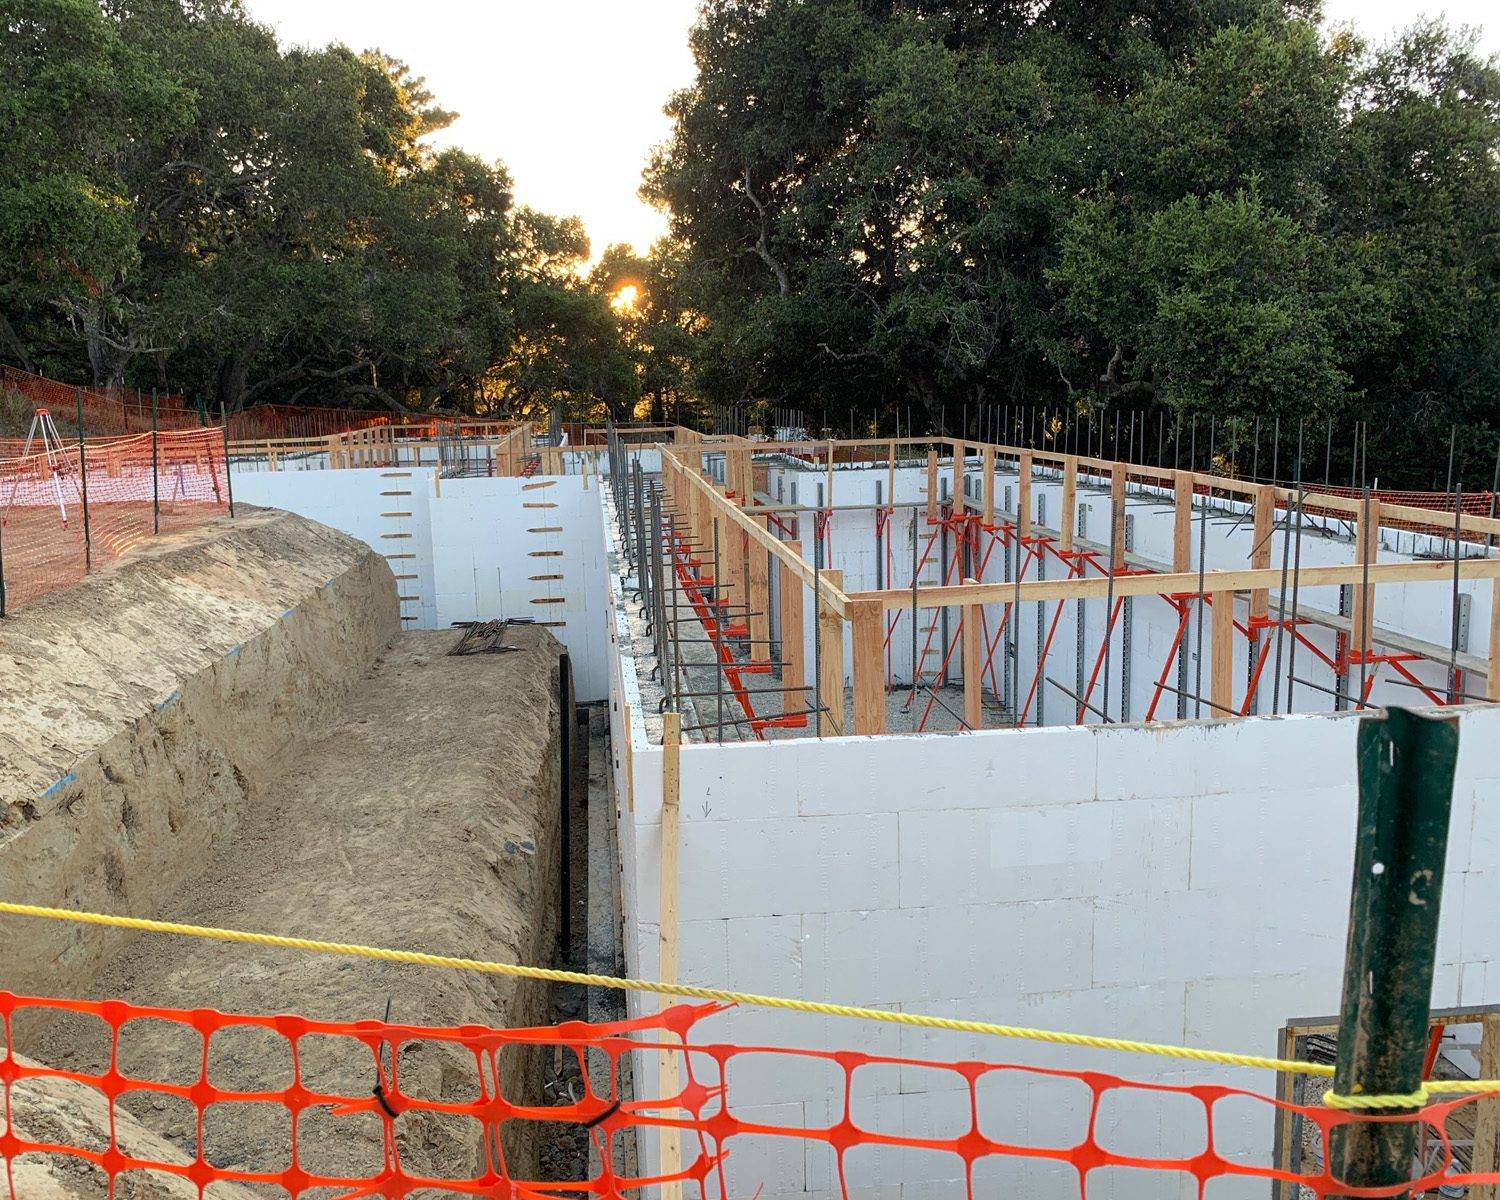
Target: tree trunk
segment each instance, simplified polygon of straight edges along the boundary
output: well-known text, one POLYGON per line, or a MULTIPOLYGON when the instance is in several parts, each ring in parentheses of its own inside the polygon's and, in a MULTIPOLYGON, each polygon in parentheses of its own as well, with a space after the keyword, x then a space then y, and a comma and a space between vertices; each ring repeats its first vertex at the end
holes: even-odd
POLYGON ((246 397, 249 367, 253 353, 253 346, 240 346, 220 360, 215 387, 215 400, 225 413, 234 413, 243 410, 246 397))
POLYGON ((123 348, 107 336, 104 328, 106 319, 101 305, 95 304, 86 309, 83 318, 84 330, 94 386, 107 390, 122 387, 126 367, 134 355, 134 351, 123 348))
POLYGON ((4 313, 0 311, 0 342, 18 362, 23 370, 31 374, 36 374, 36 365, 14 327, 4 313))

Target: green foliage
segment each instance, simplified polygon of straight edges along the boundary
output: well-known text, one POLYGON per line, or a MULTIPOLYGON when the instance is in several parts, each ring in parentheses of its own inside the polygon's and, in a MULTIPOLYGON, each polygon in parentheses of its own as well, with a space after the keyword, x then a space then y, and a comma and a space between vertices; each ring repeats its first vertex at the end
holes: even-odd
POLYGON ((610 298, 635 380, 635 392, 644 402, 646 412, 634 414, 654 423, 693 423, 702 417, 700 407, 691 392, 690 368, 699 322, 696 314, 683 306, 680 290, 686 263, 683 248, 667 239, 654 246, 650 254, 641 258, 628 246, 608 246, 590 275, 590 285, 597 293, 610 298))
POLYGON ((1319 30, 1316 5, 1244 0, 1187 5, 1159 0, 976 4, 961 0, 707 0, 692 37, 699 77, 670 103, 675 130, 649 167, 643 192, 672 214, 676 298, 699 316, 688 349, 690 386, 713 403, 801 405, 850 428, 915 404, 935 424, 973 403, 1065 403, 1094 409, 1163 407, 1174 417, 1215 414, 1233 431, 1259 417, 1366 419, 1387 460, 1424 474, 1453 420, 1474 426, 1471 454, 1492 457, 1500 412, 1500 239, 1500 72, 1438 23, 1418 26, 1394 46, 1372 53, 1348 32, 1319 30))
POLYGON ((19 152, 0 157, 0 260, 11 265, 0 280, 0 353, 98 383, 173 381, 234 407, 260 400, 496 411, 603 402, 629 407, 629 370, 600 364, 625 357, 607 305, 578 274, 589 247, 579 223, 518 209, 506 170, 456 150, 433 151, 423 139, 454 120, 406 65, 377 51, 281 49, 270 31, 248 19, 238 0, 108 0, 0 0, 0 135, 19 152))

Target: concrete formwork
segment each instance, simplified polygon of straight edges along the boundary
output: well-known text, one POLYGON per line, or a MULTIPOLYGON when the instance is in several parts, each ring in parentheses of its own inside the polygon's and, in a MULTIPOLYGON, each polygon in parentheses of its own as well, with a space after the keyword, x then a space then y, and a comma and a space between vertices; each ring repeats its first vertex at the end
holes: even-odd
POLYGON ((604 614, 605 564, 597 480, 590 476, 440 478, 433 467, 406 466, 269 472, 236 476, 236 499, 295 511, 357 537, 386 557, 397 580, 403 629, 437 629, 463 621, 519 618, 543 623, 570 650, 580 701, 597 701, 607 694, 608 644, 604 614))
MULTIPOLYGON (((1355 719, 1322 715, 1147 726, 1128 724, 981 731, 958 736, 804 737, 768 744, 688 745, 681 750, 680 957, 684 982, 1267 1054, 1289 1015, 1336 1009, 1353 840, 1355 719)), ((632 643, 629 587, 604 565, 615 557, 605 498, 584 479, 557 480, 557 547, 599 563, 554 582, 598 632, 600 693, 609 695, 628 971, 651 978, 658 966, 662 750, 646 733, 640 677, 651 666, 632 643)), ((1483 752, 1500 713, 1461 708, 1462 749, 1434 1005, 1500 1002, 1500 939, 1488 917, 1500 900, 1500 772, 1483 752)), ((1139 1079, 1224 1082, 1273 1091, 1266 1076, 924 1033, 745 1009, 715 1019, 724 1040, 779 1046, 845 1046, 954 1061, 965 1057, 1101 1068, 1139 1079)), ((441 596, 480 599, 490 562, 487 538, 511 539, 528 518, 520 480, 463 481, 504 486, 440 499, 454 484, 443 479, 427 508, 434 622, 441 596)), ((829 1124, 842 1112, 829 1080, 787 1058, 766 1060, 730 1083, 739 1115, 788 1126, 829 1124)), ((952 1120, 965 1097, 912 1071, 857 1080, 855 1118, 916 1134, 952 1120)), ((731 1183, 772 1197, 828 1193, 834 1186, 824 1149, 786 1138, 736 1145, 731 1183)), ((1140 720, 1155 673, 1176 625, 1145 596, 1134 604, 1130 654, 1117 631, 1111 662, 1112 715, 1140 720)), ((850 589, 909 585, 909 543, 892 570, 876 558, 873 513, 834 512, 831 561, 850 589)), ((956 1182, 942 1164, 905 1158, 861 1167, 850 1181, 866 1200, 950 1194, 956 1182)), ((1442 642, 1448 591, 1427 584, 1380 587, 1375 623, 1442 642)), ((1002 1119, 1033 1137, 1068 1138, 1071 1102, 1024 1090, 992 1098, 1002 1119)), ((1107 1132, 1144 1155, 1181 1153, 1185 1124, 1154 1112, 1121 1112, 1107 1132)), ((1229 503, 1209 514, 1207 567, 1247 565, 1248 521, 1229 503)), ((838 470, 835 503, 916 502, 926 472, 900 469, 894 497, 873 495, 881 471, 838 470)), ((1163 497, 1132 488, 1125 502, 1138 555, 1163 558, 1163 497)), ((1270 1113, 1246 1112, 1215 1133, 1220 1150, 1269 1159, 1270 1113)), ((1091 1196, 1187 1195, 1188 1182, 1137 1176, 1091 1181, 1091 1196)), ((1086 540, 1105 541, 1111 497, 1078 489, 1086 540)), ((1075 612, 1065 612, 1053 671, 1071 682, 1079 668, 1075 612)), ((767 494, 816 505, 817 472, 790 471, 767 494)), ((1307 536, 1303 562, 1350 562, 1350 542, 1307 536)), ((1096 652, 1103 639, 1102 603, 1081 604, 1084 639, 1096 652)), ((1487 627, 1489 585, 1466 586, 1474 629, 1487 627)), ((1021 1174, 990 1180, 1052 1194, 1058 1180, 1021 1174)), ((1054 695, 1041 720, 1049 725, 1077 720, 1071 704, 1054 695)), ((1035 661, 1033 617, 1021 621, 1018 662, 1035 661)), ((1044 518, 1057 483, 1038 475, 1031 496, 1044 518)), ((654 1094, 654 1056, 635 1063, 643 1094, 654 1094)), ((1390 543, 1381 558, 1420 556, 1429 546, 1390 543)), ((1411 704, 1419 695, 1391 687, 1372 698, 1411 704)), ((1236 647, 1235 676, 1249 681, 1248 648, 1236 647)), ((1309 588, 1302 603, 1338 609, 1309 588)), ((1307 688, 1307 707, 1333 707, 1307 688)))

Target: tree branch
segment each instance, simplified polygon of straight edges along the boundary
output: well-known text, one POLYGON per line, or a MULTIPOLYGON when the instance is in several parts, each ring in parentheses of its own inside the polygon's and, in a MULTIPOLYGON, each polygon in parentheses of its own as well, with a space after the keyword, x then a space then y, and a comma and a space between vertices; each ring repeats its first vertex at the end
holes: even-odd
POLYGON ((342 395, 364 395, 373 397, 379 400, 395 412, 402 415, 410 415, 410 411, 396 399, 383 389, 375 385, 357 384, 359 385, 347 385, 340 390, 342 395))
POLYGON ((789 279, 786 271, 769 250, 769 224, 767 208, 755 194, 752 185, 750 167, 746 164, 742 178, 746 195, 756 210, 759 222, 759 234, 755 249, 757 254, 773 273, 777 281, 781 298, 790 294, 789 279))
POLYGON ((839 352, 834 350, 825 342, 819 342, 817 348, 837 362, 864 359, 878 359, 882 356, 877 352, 869 349, 846 352, 839 352))

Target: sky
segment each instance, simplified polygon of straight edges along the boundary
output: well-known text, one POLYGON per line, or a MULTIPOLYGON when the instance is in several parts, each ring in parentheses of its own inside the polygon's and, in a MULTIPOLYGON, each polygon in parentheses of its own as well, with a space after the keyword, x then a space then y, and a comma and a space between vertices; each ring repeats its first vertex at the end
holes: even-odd
MULTIPOLYGON (((246 0, 252 15, 276 29, 284 44, 317 45, 339 40, 358 50, 377 47, 401 59, 426 78, 441 107, 459 112, 459 120, 433 142, 459 145, 487 160, 501 159, 511 171, 519 201, 550 213, 582 217, 596 258, 608 244, 627 241, 643 253, 666 229, 666 220, 636 195, 651 148, 668 137, 669 124, 661 109, 672 92, 692 81, 693 66, 686 40, 698 0, 420 0, 246 0)), ((1482 45, 1491 52, 1500 52, 1500 16, 1492 0, 1448 0, 1434 4, 1405 0, 1323 0, 1329 21, 1351 24, 1377 42, 1421 14, 1446 13, 1454 24, 1486 25, 1482 45)))

